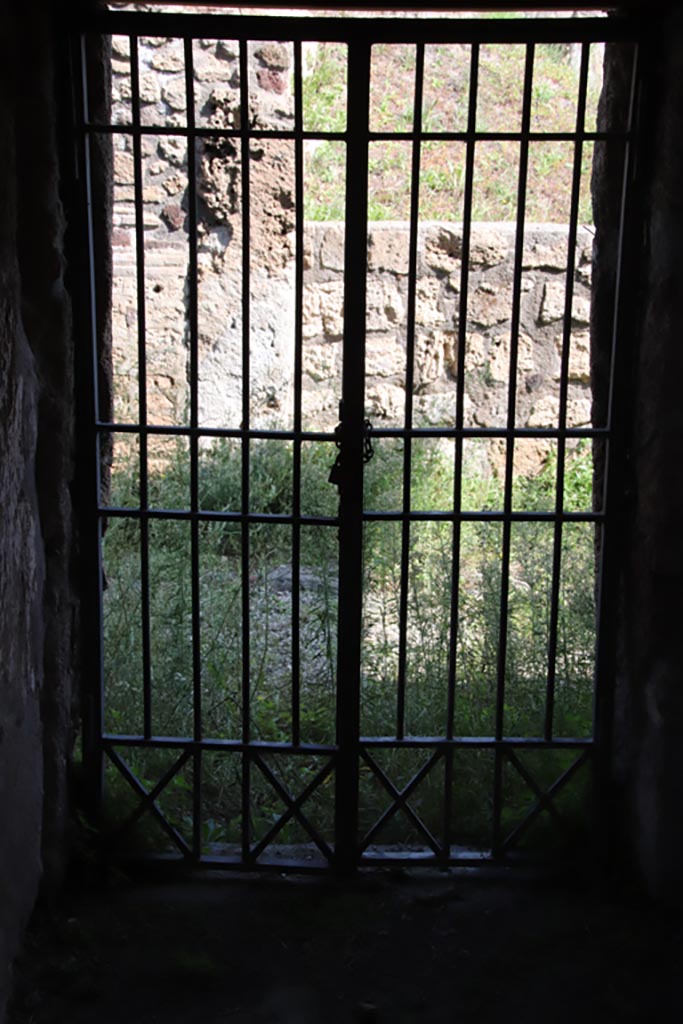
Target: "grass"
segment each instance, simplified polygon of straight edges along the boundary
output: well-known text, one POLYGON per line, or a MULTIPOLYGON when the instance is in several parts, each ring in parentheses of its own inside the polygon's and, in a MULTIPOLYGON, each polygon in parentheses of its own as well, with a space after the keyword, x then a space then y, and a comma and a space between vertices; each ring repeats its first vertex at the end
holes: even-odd
MULTIPOLYGON (((201 523, 198 552, 202 713, 205 737, 238 739, 242 735, 244 686, 249 684, 251 738, 288 742, 292 729, 291 588, 292 528, 286 525, 252 524, 249 533, 247 588, 251 620, 248 680, 243 677, 244 536, 238 523, 201 523)), ((405 731, 409 735, 446 735, 451 638, 454 531, 448 522, 420 522, 411 527, 406 615, 405 731)), ((454 710, 456 735, 476 736, 494 733, 500 635, 502 524, 483 520, 462 523, 457 566, 458 619, 454 710)), ((188 523, 156 520, 149 525, 150 647, 153 731, 157 736, 193 735, 192 535, 188 523)), ((512 533, 504 708, 505 735, 542 735, 545 711, 554 534, 550 524, 515 523, 512 533)), ((401 527, 397 522, 367 522, 364 537, 361 734, 390 736, 396 728, 398 701, 398 626, 401 604, 401 527)), ((135 520, 111 519, 105 538, 105 728, 114 733, 141 734, 143 641, 139 527, 135 520)), ((301 741, 328 744, 335 741, 338 555, 335 525, 301 527, 301 741)), ((594 539, 591 524, 571 523, 564 528, 559 603, 554 726, 556 736, 591 735, 594 627, 594 539)), ((454 812, 458 842, 490 843, 492 760, 485 749, 456 752, 454 812)), ((241 761, 236 755, 205 754, 203 770, 205 847, 239 841, 241 761)), ((278 514, 292 511, 292 450, 287 442, 267 442, 251 452, 251 508, 278 514)), ((203 452, 199 473, 202 509, 237 511, 241 506, 241 455, 234 442, 203 452)), ((427 445, 413 459, 412 508, 452 508, 452 456, 437 445, 427 445)), ((395 509, 403 457, 400 447, 380 446, 366 473, 366 508, 395 509)), ((327 482, 330 454, 325 445, 310 445, 302 461, 302 504, 328 516, 336 514, 336 492, 327 482)), ((191 835, 193 770, 189 761, 159 797, 159 804, 183 835, 191 835)), ((566 508, 591 508, 591 450, 581 448, 568 457, 565 476, 566 508)), ((253 768, 251 834, 262 836, 285 808, 266 776, 253 768)), ((186 455, 181 449, 154 483, 162 507, 183 507, 189 485, 186 455)), ((443 819, 443 761, 418 788, 411 803, 437 835, 443 819)), ((297 795, 323 763, 318 757, 280 756, 269 760, 270 769, 297 795)), ((501 481, 465 472, 462 504, 469 509, 502 508, 501 481)), ((529 511, 546 508, 554 495, 555 467, 549 462, 538 476, 518 482, 518 502, 529 511)), ((129 751, 130 762, 145 785, 152 787, 179 753, 129 751)), ((387 797, 369 768, 361 773, 362 825, 368 829, 386 807, 387 797)), ((520 774, 506 773, 504 821, 513 827, 532 797, 520 774)), ((331 839, 334 782, 330 776, 305 806, 325 834, 331 839)), ((382 764, 398 786, 419 768, 425 752, 385 751, 382 764)), ((115 769, 109 768, 110 808, 118 820, 134 807, 133 793, 115 769)), ((121 465, 113 478, 113 504, 136 505, 137 475, 121 465)), ((533 771, 548 786, 565 766, 561 752, 545 751, 533 771)), ((382 842, 411 842, 405 818, 396 814, 379 837, 382 842)), ((169 841, 147 814, 139 823, 143 842, 165 848, 169 841)), ((284 827, 278 841, 295 842, 306 838, 294 823, 284 827)), ((578 816, 585 795, 570 788, 578 816)))
MULTIPOLYGON (((423 132, 464 132, 468 127, 469 47, 462 45, 427 45, 422 113, 423 132)), ((516 45, 481 46, 476 121, 477 130, 491 132, 521 130, 525 47, 516 45)), ((571 46, 541 43, 536 47, 531 109, 531 130, 546 132, 575 132, 579 71, 571 46)), ((370 127, 373 132, 403 132, 413 130, 415 50, 411 45, 376 45, 372 49, 370 127)), ((530 221, 566 223, 568 218, 575 147, 569 142, 537 142, 530 144, 525 217, 530 221)), ((481 141, 475 147, 473 219, 485 221, 509 220, 517 217, 520 152, 519 142, 481 141)), ((422 145, 419 178, 421 219, 461 221, 464 194, 466 148, 463 142, 431 141, 422 145)), ((308 131, 343 131, 345 127, 346 85, 346 48, 340 44, 321 45, 303 88, 304 123, 308 131)), ((371 220, 405 219, 410 209, 413 145, 399 140, 372 143, 368 184, 371 220)), ((343 211, 345 146, 330 141, 318 143, 307 161, 306 217, 311 220, 333 220, 343 211)), ((585 145, 581 153, 582 183, 579 205, 579 222, 592 223, 589 183, 593 146, 585 145)), ((600 84, 599 53, 596 47, 591 58, 587 102, 587 128, 597 108, 600 84)))

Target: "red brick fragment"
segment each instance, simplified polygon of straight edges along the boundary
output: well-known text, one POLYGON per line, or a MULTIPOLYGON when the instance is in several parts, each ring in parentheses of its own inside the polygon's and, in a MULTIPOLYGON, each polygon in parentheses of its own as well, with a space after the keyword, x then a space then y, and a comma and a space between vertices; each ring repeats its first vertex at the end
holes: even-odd
POLYGON ((176 203, 167 203, 162 210, 162 216, 168 225, 173 230, 179 229, 184 225, 185 214, 180 205, 176 203))
POLYGON ((269 68, 264 68, 257 72, 258 83, 264 90, 278 94, 284 93, 287 87, 287 83, 285 77, 280 71, 276 71, 269 68))

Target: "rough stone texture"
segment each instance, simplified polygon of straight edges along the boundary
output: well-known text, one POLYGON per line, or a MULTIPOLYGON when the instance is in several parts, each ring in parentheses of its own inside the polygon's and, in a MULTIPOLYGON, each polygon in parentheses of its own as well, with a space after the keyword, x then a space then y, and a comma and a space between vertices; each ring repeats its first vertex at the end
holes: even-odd
POLYGON ((59 193, 56 62, 60 51, 51 27, 51 5, 46 0, 29 8, 16 2, 5 6, 0 21, 4 83, 0 95, 1 164, 0 169, 0 608, 0 804, 3 822, 0 838, 0 1020, 7 995, 9 968, 41 881, 57 884, 65 868, 68 811, 67 764, 73 739, 72 698, 76 660, 74 647, 73 520, 70 491, 73 484, 73 355, 70 304, 65 288, 64 219, 59 193))
MULTIPOLYGON (((21 322, 19 270, 16 249, 16 212, 14 122, 8 94, 0 93, 0 144, 4 157, 0 171, 0 452, 0 724, 0 803, 4 825, 0 832, 0 903, 3 907, 0 928, 0 1021, 3 1017, 10 984, 10 966, 34 901, 41 873, 41 850, 43 770, 40 713, 43 632, 41 597, 44 569, 41 553, 39 514, 35 486, 35 460, 38 388, 34 359, 21 322)), ((3 65, 10 58, 2 47, 3 65)))
MULTIPOLYGON (((198 192, 199 418, 203 425, 232 426, 242 422, 242 265, 244 185, 239 138, 201 141, 197 151, 198 192)), ((252 420, 285 427, 291 425, 293 392, 295 236, 294 147, 289 141, 268 138, 251 143, 249 155, 250 265, 250 413, 252 420)), ((188 422, 188 185, 186 141, 160 135, 143 148, 143 223, 146 253, 146 313, 149 368, 147 400, 151 420, 162 425, 188 422)), ((466 425, 497 426, 507 424, 515 224, 474 224, 468 254, 470 269, 465 354, 466 425)), ((453 423, 457 382, 463 231, 457 223, 424 223, 420 226, 415 304, 414 421, 435 425, 453 423)), ((562 354, 568 231, 560 225, 526 226, 516 419, 519 426, 556 426, 559 420, 559 376, 562 354)), ((306 224, 303 259, 305 272, 302 308, 304 424, 314 429, 331 429, 336 424, 341 383, 340 341, 344 322, 344 230, 341 224, 306 224)), ((370 417, 400 425, 405 411, 409 231, 406 224, 383 222, 369 225, 368 250, 366 406, 370 417)), ((135 261, 134 161, 130 137, 116 138, 115 162, 113 343, 117 418, 137 418, 137 291, 135 261)), ((236 50, 208 40, 194 52, 198 124, 237 130, 243 118, 236 50)), ((569 426, 587 426, 590 421, 590 380, 585 329, 590 309, 591 232, 581 228, 577 249, 570 340, 569 426)), ((282 95, 275 106, 265 74, 288 74, 292 48, 268 42, 249 47, 250 123, 265 128, 293 127, 291 95, 282 95)), ((148 124, 167 124, 184 110, 184 71, 176 40, 156 46, 140 41, 141 77, 155 75, 161 91, 149 91, 148 124)), ((130 69, 124 59, 113 62, 113 96, 128 94, 130 69)), ((117 123, 131 117, 128 103, 116 98, 112 112, 117 123)), ((538 469, 548 448, 538 444, 538 469)))
MULTIPOLYGON (((621 604, 614 609, 612 642, 617 650, 614 764, 623 832, 652 891, 666 900, 683 899, 679 857, 683 844, 683 668, 683 634, 680 627, 680 598, 683 581, 683 479, 680 468, 683 415, 679 385, 683 368, 683 350, 680 344, 683 286, 680 240, 683 229, 683 201, 680 184, 683 167, 683 17, 671 14, 649 56, 649 106, 644 119, 650 130, 645 152, 658 155, 640 171, 648 176, 644 202, 644 228, 636 232, 642 264, 625 285, 637 302, 628 311, 623 342, 633 341, 631 359, 627 348, 623 382, 628 394, 624 423, 629 446, 623 490, 616 498, 623 515, 623 540, 615 555, 621 604)), ((594 338, 603 344, 595 346, 596 404, 601 415, 606 400, 607 338, 599 334, 609 310, 614 270, 605 255, 618 225, 618 186, 609 151, 603 148, 595 192, 600 244, 595 257, 597 303, 593 313, 594 338)), ((608 84, 601 116, 625 109, 628 95, 628 64, 617 46, 608 48, 608 84)))
MULTIPOLYGON (((290 423, 294 335, 294 244, 285 212, 273 196, 270 182, 253 175, 255 193, 270 196, 272 201, 257 208, 251 274, 251 375, 252 415, 285 425, 290 423), (268 217, 278 228, 268 228, 268 217)), ((199 244, 200 422, 211 426, 239 425, 242 417, 241 231, 238 214, 231 218, 225 190, 224 220, 203 233, 199 244)), ((530 255, 524 283, 518 355, 517 425, 556 427, 559 421, 559 384, 564 332, 567 228, 554 225, 533 225, 529 229, 530 248, 542 266, 530 255), (551 261, 565 263, 562 271, 543 269, 551 261)), ((435 424, 453 421, 460 308, 458 248, 462 232, 458 225, 423 224, 419 233, 414 381, 415 411, 420 421, 435 424)), ((473 225, 472 248, 504 256, 501 262, 471 267, 465 359, 467 423, 493 427, 506 424, 510 352, 514 225, 473 225)), ((146 220, 148 297, 149 410, 159 424, 185 422, 187 414, 186 286, 188 242, 179 204, 174 205, 177 227, 169 223, 168 204, 146 220)), ((340 356, 331 350, 342 339, 344 322, 344 233, 342 224, 305 225, 305 269, 302 305, 304 421, 316 429, 330 429, 336 423, 341 367, 340 356)), ((372 417, 399 423, 405 410, 408 281, 397 253, 407 252, 408 228, 404 223, 379 223, 370 225, 367 306, 367 407, 372 417)), ((117 401, 124 416, 135 415, 137 386, 137 336, 135 254, 127 235, 115 232, 114 345, 117 401)), ((589 345, 585 317, 590 304, 588 285, 577 269, 570 333, 568 424, 583 427, 590 423, 589 345)), ((588 229, 580 229, 577 258, 585 268, 593 236, 588 229)), ((114 220, 128 224, 126 203, 117 205, 114 220)), ((539 468, 548 449, 545 443, 538 445, 539 468)))

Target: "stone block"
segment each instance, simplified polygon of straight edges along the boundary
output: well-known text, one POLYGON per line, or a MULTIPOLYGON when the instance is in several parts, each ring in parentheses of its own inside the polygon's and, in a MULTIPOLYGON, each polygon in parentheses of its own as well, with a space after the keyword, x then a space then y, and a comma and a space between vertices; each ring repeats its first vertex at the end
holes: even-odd
POLYGON ((187 181, 185 177, 178 174, 173 174, 165 179, 162 184, 162 186, 167 195, 172 196, 176 195, 187 187, 187 181))
MULTIPOLYGON (((506 231, 500 231, 500 225, 478 224, 474 223, 471 228, 470 251, 469 259, 470 265, 476 267, 487 268, 495 266, 506 260, 511 250, 512 242, 512 236, 506 231)), ((462 255, 461 251, 458 256, 462 255)))
POLYGON ((570 393, 568 398, 567 409, 567 427, 582 427, 591 425, 592 398, 589 390, 583 390, 570 393))
MULTIPOLYGON (((488 365, 488 370, 491 380, 507 385, 509 380, 511 339, 509 333, 497 337, 490 342, 488 365)), ((521 333, 518 338, 517 357, 517 378, 519 379, 533 371, 535 366, 534 355, 535 344, 533 338, 521 333)))
POLYGON ((290 67, 291 61, 290 54, 288 48, 278 43, 265 43, 255 50, 255 54, 259 61, 268 68, 278 71, 285 71, 290 67))
POLYGON ((233 61, 239 56, 239 42, 232 40, 218 40, 216 46, 216 56, 223 61, 233 61))
POLYGON ((459 269, 459 261, 462 249, 462 228, 449 227, 442 225, 431 226, 425 233, 423 254, 426 265, 433 270, 453 274, 459 269))
POLYGON ((157 71, 171 73, 184 71, 185 64, 182 49, 165 47, 156 52, 152 58, 151 62, 151 67, 157 71))
POLYGON ((490 327, 509 320, 512 310, 512 294, 511 289, 507 284, 498 287, 488 284, 480 284, 471 295, 468 307, 468 317, 471 322, 483 327, 490 327))
POLYGON ((525 425, 532 428, 557 428, 559 423, 559 396, 556 394, 543 394, 534 403, 532 407, 526 424, 525 425))
POLYGON ((111 40, 112 50, 112 57, 117 58, 129 58, 130 52, 129 38, 126 36, 113 36, 111 40))
POLYGON ((416 323, 424 327, 434 327, 444 322, 444 314, 441 309, 442 289, 439 280, 433 277, 423 277, 416 282, 416 323))
POLYGON ((115 151, 114 156, 114 183, 117 185, 134 185, 135 179, 135 168, 133 155, 126 152, 115 151))
POLYGON ((161 212, 162 218, 172 230, 176 230, 181 229, 185 221, 185 213, 179 204, 175 203, 166 203, 161 212))
POLYGON ((575 293, 573 297, 572 312, 572 323, 578 326, 587 327, 590 325, 590 318, 591 302, 589 297, 575 293))
POLYGON ((375 280, 371 278, 368 282, 366 310, 366 324, 368 330, 385 330, 392 326, 401 324, 405 314, 405 308, 403 299, 398 289, 392 282, 385 279, 375 280))
POLYGON ((543 296, 539 313, 538 323, 546 325, 563 319, 565 310, 566 294, 566 290, 564 278, 561 279, 548 281, 544 286, 543 296))
POLYGON ((304 270, 309 270, 313 268, 314 262, 313 240, 311 235, 309 232, 305 232, 303 242, 303 264, 304 270))
POLYGON ((385 271, 400 275, 408 275, 409 247, 409 234, 406 230, 395 227, 385 228, 374 224, 369 231, 368 267, 371 272, 378 271, 385 271))
POLYGON ((567 246, 568 240, 567 229, 562 228, 556 231, 551 230, 528 232, 523 252, 523 268, 557 271, 566 270, 567 264, 567 246))
MULTIPOLYGON (((551 442, 546 438, 526 439, 524 446, 516 445, 513 455, 513 472, 515 476, 534 476, 541 470, 551 450, 551 442)), ((504 472, 504 463, 498 470, 500 477, 504 472)))
POLYGON ((343 282, 328 282, 320 286, 320 311, 322 322, 323 332, 326 336, 339 338, 343 335, 344 323, 344 287, 343 282))
POLYGON ((227 59, 221 59, 208 52, 204 52, 197 56, 194 63, 194 79, 199 82, 231 84, 236 91, 239 85, 238 76, 235 66, 230 64, 227 59))
POLYGON ((392 333, 383 334, 373 332, 366 340, 366 372, 369 377, 389 378, 394 377, 405 379, 406 369, 406 355, 405 348, 400 342, 396 335, 392 333))
MULTIPOLYGON (((570 341, 569 368, 568 375, 570 381, 577 381, 589 385, 591 378, 591 349, 589 332, 583 333, 572 333, 570 341)), ((561 350, 562 339, 560 337, 559 346, 561 350)))
POLYGON ((184 78, 170 80, 162 89, 162 96, 164 100, 173 111, 182 112, 186 111, 186 90, 184 78))
POLYGON ((157 74, 147 73, 140 74, 139 86, 141 103, 149 105, 158 103, 161 98, 161 88, 157 74))
POLYGON ((340 271, 344 271, 344 257, 345 253, 344 236, 344 229, 342 225, 335 225, 327 229, 323 237, 320 249, 320 260, 322 268, 340 271))
POLYGON ((457 370, 457 334, 453 331, 436 330, 431 332, 418 334, 416 339, 415 352, 414 379, 417 387, 422 388, 435 384, 440 381, 446 385, 448 378, 453 378, 457 370))
POLYGON ((380 420, 397 424, 403 421, 405 410, 405 390, 400 386, 372 381, 368 381, 366 388, 366 407, 369 416, 373 421, 380 420))
MULTIPOLYGON (((513 239, 509 232, 501 229, 501 225, 479 224, 474 223, 471 228, 469 256, 470 265, 477 268, 489 268, 500 264, 508 257, 513 239)), ((448 227, 444 225, 434 225, 425 234, 425 261, 431 268, 452 273, 456 270, 456 263, 462 258, 463 248, 462 226, 448 227)))
POLYGON ((187 158, 187 149, 185 140, 171 136, 165 136, 158 140, 157 150, 159 154, 175 166, 183 166, 187 158))
POLYGON ((305 345, 303 357, 303 373, 315 383, 336 379, 341 373, 341 346, 327 343, 312 343, 305 345))

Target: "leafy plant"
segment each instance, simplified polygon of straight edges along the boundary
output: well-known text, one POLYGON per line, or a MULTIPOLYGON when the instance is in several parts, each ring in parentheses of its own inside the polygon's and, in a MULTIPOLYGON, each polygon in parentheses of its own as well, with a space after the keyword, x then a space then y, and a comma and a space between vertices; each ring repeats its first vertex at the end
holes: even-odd
MULTIPOLYGON (((361 729, 369 735, 393 732, 399 708, 398 649, 401 628, 406 635, 405 728, 412 735, 445 735, 449 688, 454 687, 455 730, 458 735, 485 736, 493 733, 501 638, 502 524, 483 520, 460 523, 412 522, 408 536, 408 589, 401 621, 401 569, 404 540, 400 522, 368 522, 365 528, 361 729)), ((251 623, 249 676, 252 736, 287 741, 292 728, 291 595, 292 529, 276 522, 252 523, 249 532, 249 577, 243 577, 243 529, 239 523, 201 523, 199 538, 199 639, 204 735, 219 738, 241 736, 244 685, 242 610, 247 587, 251 623)), ((148 549, 152 718, 155 734, 191 736, 194 726, 192 545, 188 523, 161 520, 150 523, 148 549)), ((547 686, 554 545, 559 542, 551 523, 529 522, 513 524, 504 675, 506 735, 542 734, 547 686)), ((138 734, 142 731, 142 635, 141 534, 137 521, 113 519, 105 536, 105 720, 108 731, 138 734)), ((305 742, 334 742, 336 701, 337 543, 334 525, 301 527, 301 731, 305 742)), ((590 735, 591 720, 594 625, 594 537, 591 523, 568 523, 562 532, 555 681, 555 729, 558 735, 590 735)), ((290 442, 259 442, 250 453, 250 507, 269 514, 292 513, 293 451, 290 442)), ((233 758, 213 755, 204 768, 205 843, 237 842, 240 833, 239 778, 233 758)), ((242 454, 235 442, 222 442, 200 453, 199 476, 202 508, 235 512, 242 506, 242 454)), ((411 507, 444 511, 452 506, 452 456, 431 441, 412 452, 411 507)), ((486 844, 490 822, 490 785, 483 752, 464 760, 458 787, 460 838, 486 844)), ((394 510, 402 505, 403 445, 381 442, 366 472, 365 503, 367 509, 394 510)), ((315 443, 301 452, 302 505, 336 515, 336 491, 328 486, 329 446, 315 443)), ((588 447, 567 453, 564 475, 565 508, 587 510, 591 503, 592 457, 588 447)), ((551 507, 557 478, 557 462, 551 457, 538 475, 516 481, 516 504, 529 512, 551 507)), ((182 450, 152 481, 161 507, 176 507, 179 495, 187 493, 187 461, 182 450)), ((502 508, 502 486, 493 473, 463 476, 463 506, 470 508, 502 508)), ((434 772, 420 787, 420 811, 429 827, 440 829, 443 798, 441 776, 434 772)), ((265 830, 283 811, 274 789, 263 781, 252 793, 255 830, 265 830)), ((184 775, 164 792, 165 809, 181 827, 189 813, 188 782, 184 775)), ((135 463, 126 471, 119 460, 112 488, 118 502, 136 494, 135 463)), ((152 785, 165 768, 150 753, 130 752, 132 766, 152 785)), ((514 774, 508 784, 506 820, 512 821, 530 794, 514 774)), ((300 792, 313 765, 301 757, 287 768, 293 792, 300 792)), ((386 769, 395 779, 410 769, 414 752, 398 750, 389 757, 386 769)), ((368 780, 364 790, 367 818, 381 814, 383 797, 368 780)), ((316 814, 331 815, 333 786, 319 789, 316 814)), ((400 815, 382 841, 402 841, 400 815)), ((295 825, 283 830, 281 842, 294 841, 295 825)), ((131 807, 125 783, 112 791, 126 796, 122 809, 131 807)))

